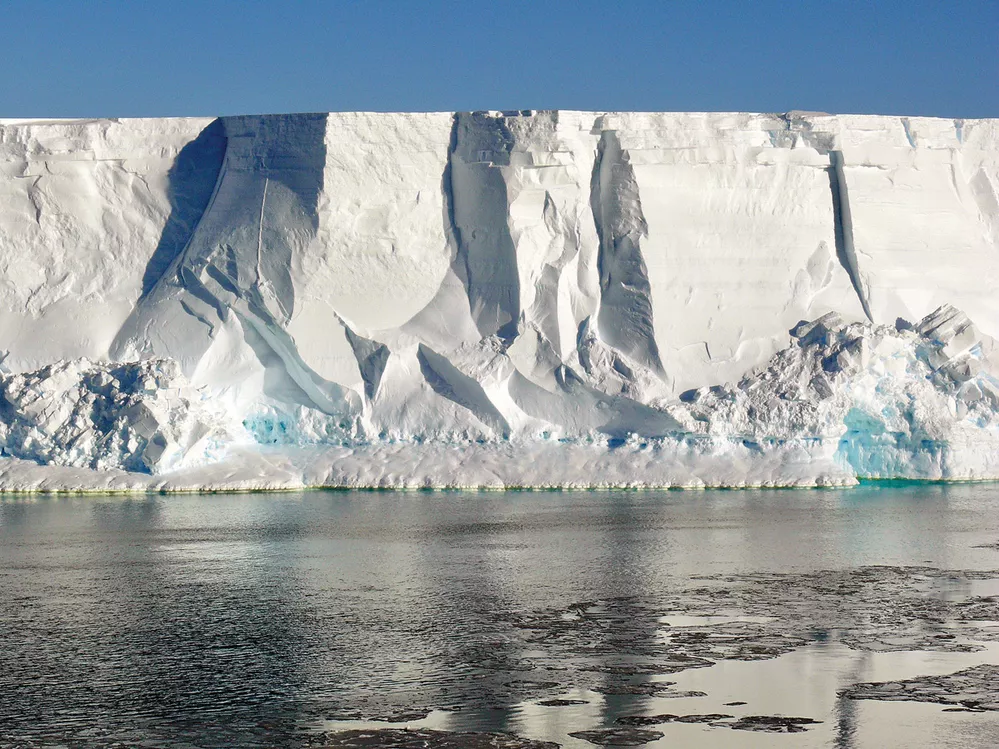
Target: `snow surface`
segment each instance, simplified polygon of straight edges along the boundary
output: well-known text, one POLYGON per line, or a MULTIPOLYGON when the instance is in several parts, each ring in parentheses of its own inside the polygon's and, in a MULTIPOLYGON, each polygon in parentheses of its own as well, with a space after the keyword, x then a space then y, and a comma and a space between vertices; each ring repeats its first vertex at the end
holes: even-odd
POLYGON ((999 121, 806 114, 483 112, 450 114, 318 114, 195 119, 0 121, 0 394, 0 489, 100 489, 289 488, 303 486, 662 486, 843 484, 864 476, 965 479, 999 477, 999 391, 993 337, 999 337, 999 121))

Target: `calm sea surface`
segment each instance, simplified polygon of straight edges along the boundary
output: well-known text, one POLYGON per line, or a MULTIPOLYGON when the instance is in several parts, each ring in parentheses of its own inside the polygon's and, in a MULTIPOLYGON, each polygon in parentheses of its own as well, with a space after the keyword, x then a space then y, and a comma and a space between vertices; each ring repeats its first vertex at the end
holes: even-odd
POLYGON ((850 490, 483 493, 306 492, 281 494, 0 498, 0 747, 153 747, 305 746, 347 728, 402 725, 454 731, 501 731, 575 747, 594 746, 571 732, 611 727, 626 716, 720 714, 733 717, 649 726, 665 735, 647 746, 989 747, 999 745, 999 712, 951 712, 942 704, 849 699, 838 693, 856 682, 896 681, 999 662, 999 629, 988 616, 998 589, 999 485, 870 485, 850 490), (732 729, 724 722, 748 715, 792 716, 821 721, 787 736, 732 729))

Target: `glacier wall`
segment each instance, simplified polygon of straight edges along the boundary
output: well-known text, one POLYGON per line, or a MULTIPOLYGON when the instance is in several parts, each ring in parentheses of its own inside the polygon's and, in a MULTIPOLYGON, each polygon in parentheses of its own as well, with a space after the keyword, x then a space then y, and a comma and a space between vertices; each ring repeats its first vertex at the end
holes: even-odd
MULTIPOLYGON (((788 331, 835 311, 850 340, 915 335, 902 348, 911 361, 924 361, 937 340, 920 321, 946 304, 977 340, 957 357, 976 361, 976 389, 989 389, 991 338, 999 335, 999 121, 808 114, 557 112, 386 114, 355 113, 142 120, 0 121, 0 344, 5 372, 28 375, 68 359, 118 364, 173 359, 184 382, 226 414, 214 427, 235 445, 383 451, 394 444, 533 446, 537 443, 618 445, 651 439, 675 463, 695 439, 697 455, 727 450, 718 440, 731 440, 750 462, 756 446, 798 441, 824 473, 835 465, 846 475, 992 476, 992 417, 901 444, 893 460, 873 459, 856 409, 839 407, 860 370, 793 393, 796 400, 818 405, 835 388, 836 414, 821 422, 793 413, 779 426, 765 414, 735 418, 712 387, 750 388, 781 355, 824 362, 830 352, 802 346, 788 331)), ((944 395, 926 407, 959 409, 967 392, 914 365, 910 375, 944 395)), ((146 445, 137 443, 133 454, 104 465, 161 471, 206 462, 199 448, 165 466, 141 461, 146 445)), ((6 454, 50 464, 57 459, 7 443, 6 454)), ((175 434, 176 445, 204 444, 175 434)))

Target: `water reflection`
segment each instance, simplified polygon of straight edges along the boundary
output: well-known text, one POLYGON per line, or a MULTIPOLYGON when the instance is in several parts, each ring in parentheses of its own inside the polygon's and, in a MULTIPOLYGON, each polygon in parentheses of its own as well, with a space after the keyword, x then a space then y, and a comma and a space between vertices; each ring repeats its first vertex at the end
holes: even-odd
MULTIPOLYGON (((827 723, 794 740, 853 748, 871 728, 862 717, 884 711, 835 698, 844 683, 911 676, 914 669, 980 662, 980 654, 945 654, 878 667, 878 658, 840 645, 835 622, 816 622, 809 647, 769 661, 730 661, 671 674, 661 667, 676 654, 663 636, 665 605, 702 586, 701 607, 717 598, 718 576, 760 572, 797 573, 885 564, 985 571, 999 566, 999 552, 972 547, 999 539, 999 491, 989 486, 874 486, 848 491, 402 494, 325 492, 277 495, 0 499, 0 734, 5 742, 70 742, 83 747, 147 741, 159 746, 285 745, 328 719, 396 718, 437 709, 432 720, 456 729, 506 730, 571 745, 568 731, 613 724, 618 717, 653 712, 740 712, 724 702, 746 700, 755 714, 808 710, 827 723), (665 679, 709 696, 668 698, 653 691, 665 679), (587 700, 582 706, 548 707, 539 702, 558 696, 587 700), (749 681, 763 678, 764 694, 747 700, 749 681)), ((675 725, 665 740, 695 737, 706 745, 739 746, 735 731, 675 725)), ((932 578, 927 596, 947 602, 974 594, 968 579, 932 578)), ((948 622, 927 622, 926 631, 944 631, 948 622)))
MULTIPOLYGON (((836 719, 835 749, 854 749, 857 730, 857 702, 842 696, 837 696, 834 714, 836 719)), ((856 659, 856 666, 850 669, 848 680, 851 684, 865 681, 865 675, 869 668, 870 655, 865 654, 861 657, 856 659)))

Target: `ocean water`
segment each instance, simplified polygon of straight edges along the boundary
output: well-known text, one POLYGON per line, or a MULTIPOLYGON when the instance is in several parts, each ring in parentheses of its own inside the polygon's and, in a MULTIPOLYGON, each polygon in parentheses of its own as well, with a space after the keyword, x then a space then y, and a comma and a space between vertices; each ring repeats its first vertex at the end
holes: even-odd
POLYGON ((636 717, 664 714, 685 717, 642 727, 663 735, 645 746, 752 747, 989 747, 999 744, 999 712, 980 709, 952 689, 946 703, 852 699, 843 691, 861 682, 896 682, 999 662, 999 548, 999 485, 874 483, 842 490, 618 492, 327 492, 152 496, 44 496, 0 499, 0 747, 197 747, 337 745, 344 730, 403 727, 453 731, 497 731, 578 748, 596 745, 570 733, 618 727, 636 717), (809 718, 792 734, 761 733, 733 725, 744 716, 809 718))

